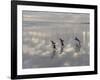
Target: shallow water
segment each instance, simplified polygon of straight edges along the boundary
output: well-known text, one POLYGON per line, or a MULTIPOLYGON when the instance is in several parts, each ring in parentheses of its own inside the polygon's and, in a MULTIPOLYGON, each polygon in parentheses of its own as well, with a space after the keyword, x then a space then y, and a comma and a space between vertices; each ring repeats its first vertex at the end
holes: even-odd
POLYGON ((40 68, 51 67, 55 67, 78 66, 84 66, 89 65, 89 58, 90 54, 89 47, 89 14, 69 13, 44 12, 40 12, 34 11, 36 12, 27 11, 23 11, 23 23, 22 42, 23 47, 22 60, 22 67, 25 68, 40 68), (81 46, 80 50, 76 50, 75 44, 78 44, 76 40, 75 42, 75 37, 77 37, 80 41, 81 46), (60 38, 64 40, 64 48, 62 53, 60 54, 59 55, 61 48, 61 43, 59 39, 60 38), (55 53, 50 40, 54 41, 55 42, 56 48, 55 53), (54 54, 53 59, 51 56, 54 54))

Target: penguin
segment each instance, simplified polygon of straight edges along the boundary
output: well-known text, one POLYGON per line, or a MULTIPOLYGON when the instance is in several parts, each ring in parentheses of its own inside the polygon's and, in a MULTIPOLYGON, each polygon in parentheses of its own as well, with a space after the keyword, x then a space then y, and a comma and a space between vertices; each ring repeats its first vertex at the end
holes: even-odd
POLYGON ((75 52, 79 52, 81 47, 81 43, 79 39, 79 38, 76 37, 74 38, 75 42, 75 52))
POLYGON ((55 48, 56 50, 56 43, 55 42, 51 40, 51 42, 54 50, 55 48))
POLYGON ((53 55, 50 57, 53 58, 55 56, 57 48, 56 47, 56 43, 55 42, 51 40, 53 51, 53 55))
POLYGON ((61 38, 59 38, 61 45, 60 55, 63 51, 64 47, 64 40, 61 38))

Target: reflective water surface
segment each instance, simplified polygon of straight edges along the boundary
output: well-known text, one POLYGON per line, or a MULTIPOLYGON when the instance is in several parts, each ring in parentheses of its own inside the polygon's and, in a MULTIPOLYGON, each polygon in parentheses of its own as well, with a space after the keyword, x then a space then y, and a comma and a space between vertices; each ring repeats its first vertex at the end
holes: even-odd
POLYGON ((75 13, 51 12, 30 11, 29 11, 23 11, 22 24, 22 43, 23 47, 22 54, 22 66, 24 69, 27 68, 42 68, 51 67, 55 67, 80 66, 85 66, 89 65, 89 58, 90 54, 89 47, 90 42, 89 40, 90 36, 89 25, 89 14, 75 13))

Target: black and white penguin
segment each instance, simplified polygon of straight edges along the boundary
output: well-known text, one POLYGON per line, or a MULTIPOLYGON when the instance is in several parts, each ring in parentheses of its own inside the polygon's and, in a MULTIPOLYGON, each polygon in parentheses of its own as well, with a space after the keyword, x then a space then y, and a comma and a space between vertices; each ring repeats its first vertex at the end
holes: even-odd
POLYGON ((64 40, 61 38, 59 38, 61 45, 60 55, 63 51, 64 47, 64 40))
POLYGON ((76 37, 74 38, 75 42, 75 52, 79 52, 81 47, 81 43, 79 39, 79 38, 76 37))

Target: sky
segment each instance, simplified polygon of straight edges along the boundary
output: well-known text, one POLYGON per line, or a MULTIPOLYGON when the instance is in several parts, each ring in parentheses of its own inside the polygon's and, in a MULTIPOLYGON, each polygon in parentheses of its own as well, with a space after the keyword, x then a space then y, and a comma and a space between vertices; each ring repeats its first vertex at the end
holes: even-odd
POLYGON ((80 66, 85 66, 89 65, 89 55, 90 57, 89 50, 89 39, 90 35, 89 29, 90 21, 89 14, 85 13, 76 13, 58 12, 34 11, 23 11, 22 14, 22 43, 23 47, 22 62, 22 66, 24 69, 29 68, 39 68, 56 67, 64 67, 71 66, 69 67, 80 66), (63 41, 64 39, 64 45, 62 53, 60 54, 62 46, 61 44, 60 37, 63 41), (75 36, 76 37, 80 40, 81 47, 80 48, 75 45, 77 45, 80 43, 75 40, 75 36), (55 42, 56 50, 54 50, 53 45, 51 41, 55 42))

